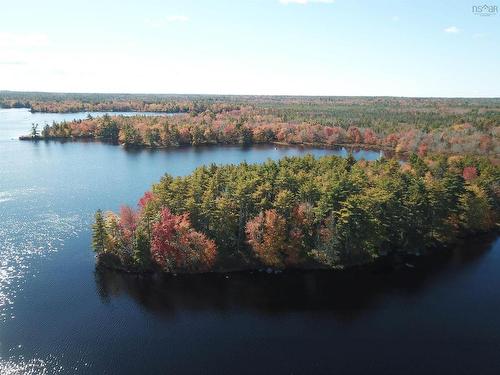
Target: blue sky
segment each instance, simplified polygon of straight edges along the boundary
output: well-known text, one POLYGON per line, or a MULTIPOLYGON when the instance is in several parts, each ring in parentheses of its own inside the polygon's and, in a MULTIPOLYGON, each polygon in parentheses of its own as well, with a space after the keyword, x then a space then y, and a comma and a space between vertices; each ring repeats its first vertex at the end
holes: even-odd
MULTIPOLYGON (((484 17, 473 14, 472 7, 477 2, 459 1, 237 0, 203 1, 128 0, 114 1, 23 0, 4 2, 0 9, 0 89, 81 92, 256 94, 437 96, 500 97, 500 14, 484 17)), ((500 6, 499 0, 487 4, 500 6)))

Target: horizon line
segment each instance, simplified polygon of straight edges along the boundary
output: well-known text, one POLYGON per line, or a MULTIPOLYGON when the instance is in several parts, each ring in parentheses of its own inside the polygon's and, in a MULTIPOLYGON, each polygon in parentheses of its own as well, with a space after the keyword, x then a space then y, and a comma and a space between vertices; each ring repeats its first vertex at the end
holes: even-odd
POLYGON ((172 96, 198 96, 221 97, 229 96, 234 97, 299 97, 322 98, 343 98, 396 98, 419 99, 500 99, 500 96, 421 96, 399 95, 333 95, 311 94, 236 94, 228 93, 224 94, 204 93, 182 93, 134 92, 114 92, 82 91, 51 91, 29 90, 15 90, 1 89, 0 93, 15 93, 38 94, 56 94, 63 95, 67 94, 74 95, 90 95, 94 94, 101 95, 127 95, 131 96, 136 95, 149 95, 172 96))

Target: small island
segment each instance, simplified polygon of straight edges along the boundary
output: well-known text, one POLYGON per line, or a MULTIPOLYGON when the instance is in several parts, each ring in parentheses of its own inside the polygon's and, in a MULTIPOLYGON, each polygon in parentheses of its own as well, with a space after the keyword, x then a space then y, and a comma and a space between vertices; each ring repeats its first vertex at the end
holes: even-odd
POLYGON ((97 211, 93 228, 93 245, 99 265, 128 272, 145 272, 188 273, 216 271, 249 270, 268 268, 273 270, 296 269, 337 269, 368 264, 381 256, 419 254, 435 251, 454 244, 463 237, 496 229, 500 206, 498 187, 500 169, 484 157, 439 155, 424 158, 412 153, 407 162, 401 163, 394 159, 383 159, 371 162, 331 156, 316 158, 312 156, 294 157, 253 165, 244 163, 224 166, 210 165, 199 168, 186 177, 173 177, 167 174, 138 201, 137 209, 123 206, 119 214, 97 211))

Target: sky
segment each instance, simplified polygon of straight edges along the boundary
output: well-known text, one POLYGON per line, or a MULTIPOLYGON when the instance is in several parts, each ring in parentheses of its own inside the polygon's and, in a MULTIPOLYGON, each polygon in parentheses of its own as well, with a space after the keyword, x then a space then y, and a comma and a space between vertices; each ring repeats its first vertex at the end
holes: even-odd
MULTIPOLYGON (((2 2, 0 9, 0 90, 79 92, 220 94, 404 96, 475 97, 500 97, 500 13, 494 12, 489 16, 475 14, 471 7, 483 4, 472 1, 298 0, 122 0, 118 1, 102 0, 24 0, 2 2)), ((485 4, 500 7, 500 0, 485 4)))

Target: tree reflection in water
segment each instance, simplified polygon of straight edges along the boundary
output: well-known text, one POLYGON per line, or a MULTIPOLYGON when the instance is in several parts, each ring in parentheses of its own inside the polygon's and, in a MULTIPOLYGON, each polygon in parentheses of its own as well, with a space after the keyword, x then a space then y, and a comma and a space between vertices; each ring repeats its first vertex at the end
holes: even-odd
POLYGON ((210 310, 228 312, 236 310, 257 312, 263 314, 278 314, 298 312, 305 312, 331 315, 340 320, 348 321, 356 319, 377 306, 387 297, 415 298, 430 287, 453 277, 466 268, 471 266, 487 252, 493 248, 492 243, 497 239, 496 235, 486 235, 479 238, 468 240, 454 250, 439 250, 436 254, 401 262, 396 266, 380 263, 368 268, 343 271, 293 271, 276 274, 268 274, 264 272, 243 272, 171 276, 167 275, 150 275, 142 276, 126 274, 104 269, 96 269, 95 274, 96 286, 103 302, 108 303, 114 298, 124 294, 129 296, 147 311, 168 318, 183 310, 202 311, 210 310))

